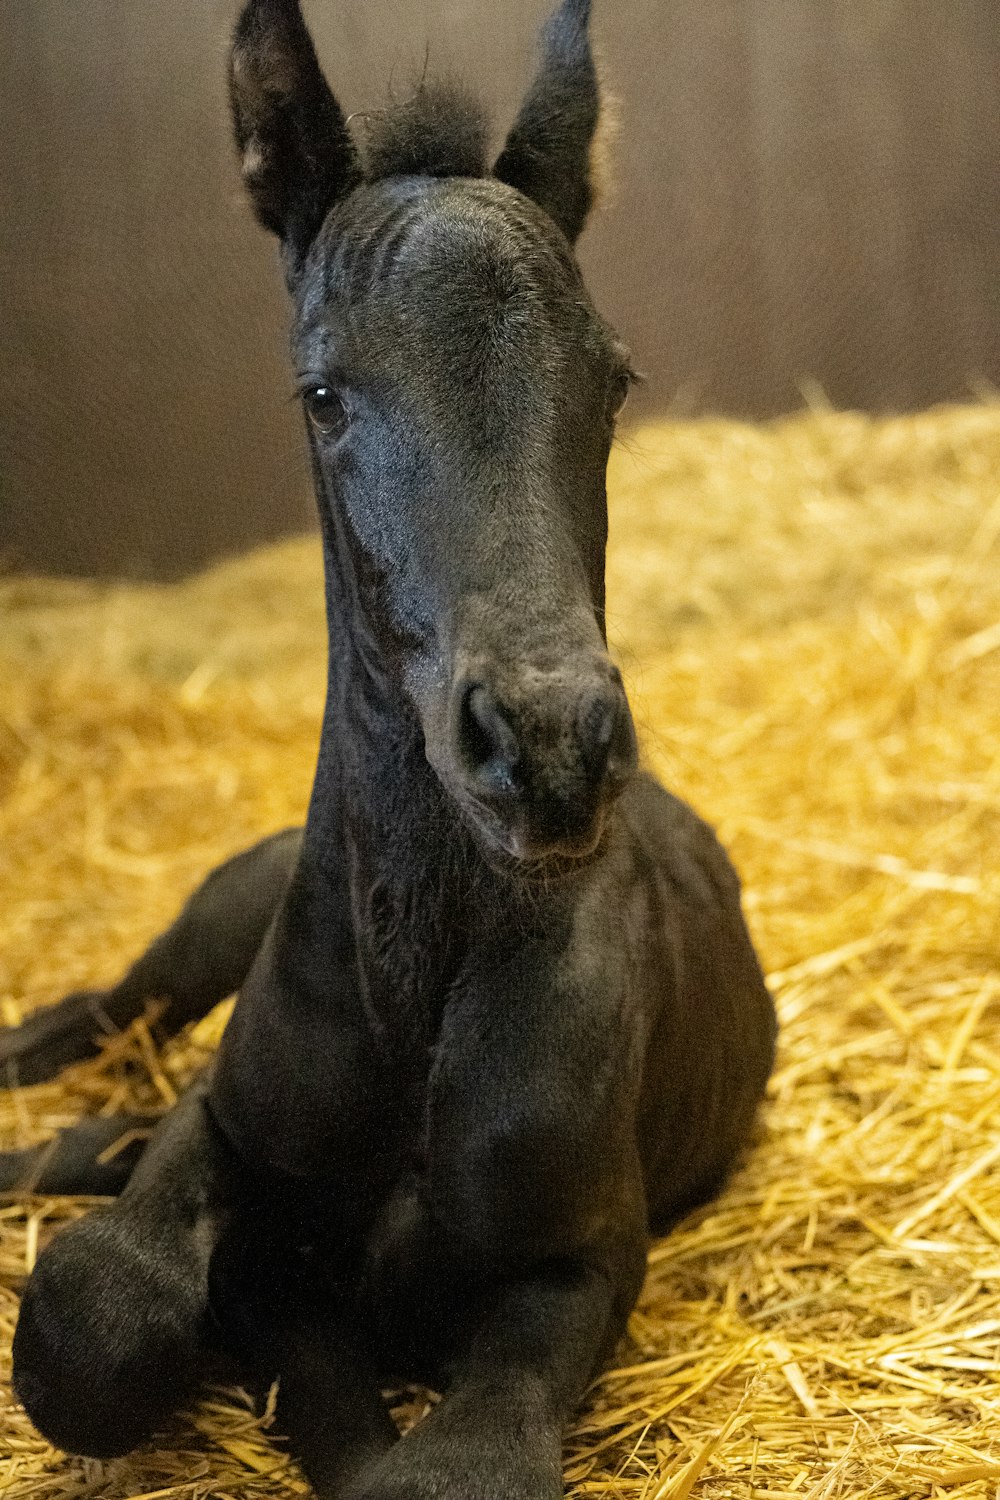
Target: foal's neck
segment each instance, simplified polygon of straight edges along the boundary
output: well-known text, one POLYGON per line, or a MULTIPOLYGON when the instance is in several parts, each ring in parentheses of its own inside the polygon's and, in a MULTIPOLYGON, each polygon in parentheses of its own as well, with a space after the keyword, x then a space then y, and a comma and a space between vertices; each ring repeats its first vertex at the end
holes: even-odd
POLYGON ((306 847, 318 867, 348 873, 351 886, 380 887, 411 914, 414 922, 427 922, 436 907, 446 906, 453 917, 493 877, 471 835, 427 761, 419 719, 353 595, 353 581, 327 537, 325 546, 329 640, 328 685, 316 776, 307 820, 306 847))

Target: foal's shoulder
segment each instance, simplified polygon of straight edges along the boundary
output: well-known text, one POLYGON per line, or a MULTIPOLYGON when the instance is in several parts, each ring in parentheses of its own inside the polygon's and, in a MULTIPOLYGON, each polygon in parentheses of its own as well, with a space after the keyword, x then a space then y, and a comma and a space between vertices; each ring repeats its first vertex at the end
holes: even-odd
POLYGON ((686 802, 669 792, 647 771, 635 777, 622 798, 622 815, 632 848, 636 871, 655 881, 665 881, 680 894, 698 902, 727 906, 740 903, 740 882, 733 865, 711 826, 686 802))

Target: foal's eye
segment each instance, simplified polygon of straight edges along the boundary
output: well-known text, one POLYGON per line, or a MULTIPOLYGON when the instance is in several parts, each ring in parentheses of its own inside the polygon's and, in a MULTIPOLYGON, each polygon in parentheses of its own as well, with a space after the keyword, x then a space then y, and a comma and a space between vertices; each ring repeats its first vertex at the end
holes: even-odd
POLYGON ((311 424, 316 431, 325 436, 337 436, 345 430, 349 421, 349 413, 343 398, 335 388, 321 385, 306 389, 303 394, 306 410, 311 424))

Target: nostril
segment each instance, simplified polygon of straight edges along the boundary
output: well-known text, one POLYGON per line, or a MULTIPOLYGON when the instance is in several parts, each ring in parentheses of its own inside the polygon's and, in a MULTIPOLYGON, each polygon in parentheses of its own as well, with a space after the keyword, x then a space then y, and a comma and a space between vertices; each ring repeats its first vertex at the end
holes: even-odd
POLYGON ((613 684, 598 689, 587 695, 579 705, 577 722, 583 758, 593 786, 612 796, 621 791, 636 766, 637 758, 634 728, 625 693, 621 685, 613 684))
POLYGON ((591 714, 592 733, 595 744, 603 751, 609 747, 614 733, 620 708, 620 700, 616 695, 596 705, 591 714))
POLYGON ((578 711, 578 733, 584 756, 591 774, 595 780, 601 779, 605 771, 624 704, 623 695, 613 690, 602 689, 584 698, 578 711))
POLYGON ((474 683, 467 689, 462 704, 459 727, 459 748, 467 769, 488 783, 492 791, 506 791, 512 789, 515 771, 520 758, 520 749, 516 733, 491 692, 484 684, 474 683))

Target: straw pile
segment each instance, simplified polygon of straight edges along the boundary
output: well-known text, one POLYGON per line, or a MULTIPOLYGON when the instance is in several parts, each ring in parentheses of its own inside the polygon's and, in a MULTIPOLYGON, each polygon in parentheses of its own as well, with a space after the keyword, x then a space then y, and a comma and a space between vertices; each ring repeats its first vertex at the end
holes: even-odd
MULTIPOLYGON (((613 466, 612 622, 652 764, 716 823, 745 875, 747 908, 784 1022, 780 1057, 757 1141, 723 1195, 652 1250, 648 1282, 617 1365, 595 1388, 566 1446, 570 1493, 653 1500, 707 1497, 994 1496, 1000 1485, 1000 866, 1000 410, 982 406, 883 422, 819 411, 762 429, 731 423, 668 425, 630 435, 613 466)), ((321 704, 323 644, 315 544, 294 542, 169 590, 8 581, 0 596, 0 1006, 7 1021, 81 983, 107 980, 158 928, 212 862, 303 812, 321 704)), ((155 1449, 109 1465, 67 1459, 47 1448, 13 1406, 3 1419, 0 1449, 9 1496, 293 1496, 304 1486, 238 1395, 218 1392, 176 1424, 155 1449)), ((218 1015, 159 1056, 141 1027, 57 1084, 1 1096, 0 1145, 27 1144, 86 1110, 172 1097, 218 1033, 218 1015)), ((18 1287, 40 1244, 81 1206, 37 1199, 0 1208, 0 1325, 5 1371, 18 1287)))

